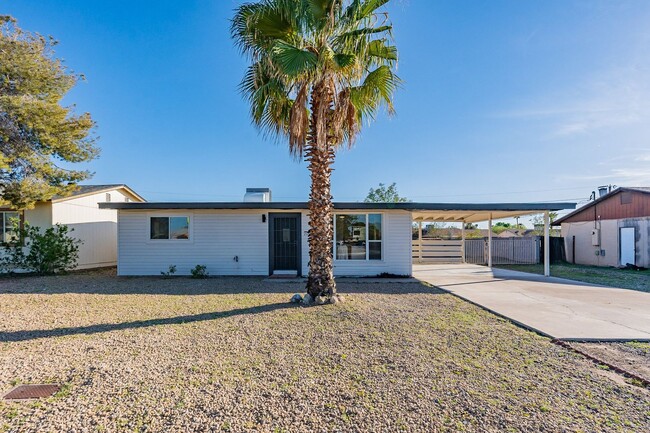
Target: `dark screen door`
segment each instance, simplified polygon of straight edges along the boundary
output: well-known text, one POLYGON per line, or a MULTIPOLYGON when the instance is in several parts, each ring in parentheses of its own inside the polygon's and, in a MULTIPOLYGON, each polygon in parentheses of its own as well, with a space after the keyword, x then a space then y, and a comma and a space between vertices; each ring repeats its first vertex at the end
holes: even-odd
POLYGON ((271 271, 284 270, 298 271, 298 228, 299 222, 298 217, 292 216, 278 216, 272 217, 272 267, 271 271))

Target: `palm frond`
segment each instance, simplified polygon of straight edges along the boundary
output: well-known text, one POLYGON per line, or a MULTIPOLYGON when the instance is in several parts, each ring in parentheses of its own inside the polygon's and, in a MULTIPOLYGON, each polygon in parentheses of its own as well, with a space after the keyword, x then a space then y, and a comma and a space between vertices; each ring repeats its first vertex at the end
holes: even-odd
POLYGON ((313 71, 318 62, 318 57, 314 52, 304 49, 299 48, 281 40, 276 40, 272 50, 272 56, 280 72, 290 77, 294 77, 308 72, 313 71))
POLYGON ((271 48, 276 40, 280 39, 292 42, 299 30, 299 24, 295 14, 299 10, 292 7, 294 2, 286 0, 278 1, 264 1, 257 3, 247 3, 239 7, 231 22, 231 35, 242 52, 255 56, 263 53, 271 48))
POLYGON ((333 55, 333 59, 336 64, 340 69, 344 69, 349 67, 355 65, 357 58, 356 54, 341 53, 337 53, 333 55))
POLYGON ((386 39, 379 39, 368 42, 368 55, 372 57, 376 57, 382 59, 390 61, 397 61, 397 47, 390 45, 388 45, 386 39))
POLYGON ((309 94, 309 85, 303 82, 299 87, 296 97, 292 105, 289 117, 289 148, 292 155, 297 156, 301 156, 305 147, 309 125, 309 112, 307 108, 307 102, 309 94))
POLYGON ((358 20, 369 17, 370 15, 375 13, 380 7, 386 4, 390 0, 367 0, 360 4, 358 10, 357 18, 358 20))
POLYGON ((392 71, 389 66, 383 65, 370 72, 366 77, 362 85, 351 89, 351 99, 357 110, 358 115, 366 118, 373 119, 379 107, 385 105, 389 114, 394 114, 394 108, 392 102, 392 95, 399 86, 402 81, 392 71))
POLYGON ((347 21, 359 21, 369 17, 375 13, 380 7, 386 4, 390 0, 367 0, 363 1, 359 0, 353 0, 346 9, 343 14, 343 19, 347 21))
POLYGON ((381 33, 388 32, 392 30, 392 25, 384 25, 377 27, 365 27, 349 31, 340 35, 338 39, 344 39, 350 37, 356 36, 376 34, 381 33))

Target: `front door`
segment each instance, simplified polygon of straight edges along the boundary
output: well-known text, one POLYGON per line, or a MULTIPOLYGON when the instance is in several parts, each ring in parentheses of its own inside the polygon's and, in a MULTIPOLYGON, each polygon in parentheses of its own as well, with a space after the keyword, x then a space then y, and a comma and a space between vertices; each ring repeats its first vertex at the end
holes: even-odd
POLYGON ((269 216, 270 266, 270 274, 292 274, 296 275, 300 273, 300 214, 271 213, 269 216))
POLYGON ((624 228, 620 228, 620 265, 625 266, 628 264, 635 265, 635 258, 636 254, 635 247, 635 227, 626 227, 624 228))

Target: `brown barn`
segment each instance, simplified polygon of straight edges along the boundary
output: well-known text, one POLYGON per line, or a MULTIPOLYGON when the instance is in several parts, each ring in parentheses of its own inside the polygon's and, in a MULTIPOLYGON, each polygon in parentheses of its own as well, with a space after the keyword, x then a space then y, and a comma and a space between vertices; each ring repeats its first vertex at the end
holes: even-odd
POLYGON ((567 261, 581 264, 603 266, 623 266, 630 264, 642 267, 650 267, 650 187, 621 187, 610 192, 569 214, 555 221, 553 225, 561 225, 562 235, 565 240, 567 261))

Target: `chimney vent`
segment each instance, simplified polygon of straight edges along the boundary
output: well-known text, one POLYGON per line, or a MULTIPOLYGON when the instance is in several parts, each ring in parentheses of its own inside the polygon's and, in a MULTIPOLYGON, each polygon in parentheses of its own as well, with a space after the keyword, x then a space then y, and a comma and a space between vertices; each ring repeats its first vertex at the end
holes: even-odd
POLYGON ((271 202, 272 197, 270 188, 246 188, 246 192, 244 196, 244 202, 271 202))

